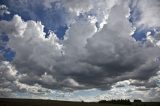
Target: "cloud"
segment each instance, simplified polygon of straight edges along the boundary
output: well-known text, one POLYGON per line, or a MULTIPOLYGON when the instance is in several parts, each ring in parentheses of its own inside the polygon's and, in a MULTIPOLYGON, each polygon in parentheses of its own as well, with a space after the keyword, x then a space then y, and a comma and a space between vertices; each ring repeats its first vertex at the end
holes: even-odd
POLYGON ((9 12, 7 7, 5 6, 7 5, 0 5, 0 16, 3 16, 5 14, 10 14, 10 12, 9 12))
POLYGON ((48 68, 52 68, 52 63, 53 65, 56 60, 52 58, 55 57, 61 56, 61 46, 58 42, 58 39, 54 33, 51 32, 51 36, 47 39, 46 40, 44 36, 45 34, 43 31, 43 24, 42 26, 40 22, 37 23, 33 21, 24 22, 18 15, 15 15, 11 22, 3 21, 1 21, 1 28, 3 25, 2 32, 9 34, 10 42, 9 40, 8 46, 12 48, 15 52, 16 50, 16 56, 14 61, 12 62, 14 63, 16 68, 19 72, 19 73, 24 74, 26 73, 30 75, 30 74, 34 76, 34 74, 33 73, 41 75, 45 73, 45 69, 47 71, 51 70, 48 68), (17 43, 18 41, 19 43, 19 44, 17 43))
POLYGON ((81 85, 73 79, 72 78, 68 78, 66 79, 61 83, 64 85, 69 87, 70 88, 75 87, 80 88, 84 86, 82 85, 81 85))
POLYGON ((1 62, 0 63, 0 97, 13 97, 15 96, 12 92, 16 90, 18 88, 13 84, 16 79, 17 71, 10 63, 3 61, 1 62))
POLYGON ((84 17, 87 16, 85 17, 94 16, 96 18, 97 22, 97 27, 98 27, 102 28, 104 24, 106 24, 107 19, 111 9, 115 6, 118 1, 119 0, 100 0, 102 1, 96 0, 80 0, 82 1, 76 0, 63 0, 65 1, 61 1, 63 7, 65 7, 66 11, 67 9, 69 13, 74 19, 74 17, 84 15, 84 17))
POLYGON ((160 101, 158 100, 159 98, 159 88, 157 87, 151 88, 149 89, 144 86, 145 85, 140 86, 132 85, 132 83, 136 80, 123 80, 125 81, 120 81, 114 84, 111 89, 105 92, 101 95, 98 96, 98 98, 106 99, 110 99, 109 100, 114 98, 115 99, 119 99, 118 97, 120 96, 121 98, 126 99, 130 99, 132 101, 136 99, 141 99, 143 101, 160 101))
POLYGON ((139 22, 140 25, 144 25, 143 24, 149 27, 159 27, 160 25, 159 15, 158 13, 160 9, 159 5, 160 7, 160 1, 158 0, 152 0, 154 1, 146 0, 140 0, 138 4, 139 10, 140 8, 141 16, 140 14, 141 18, 139 22))
POLYGON ((148 46, 151 45, 149 46, 153 45, 152 46, 158 45, 158 39, 156 39, 156 41, 154 37, 158 37, 160 35, 158 34, 160 30, 159 29, 159 17, 158 13, 159 9, 159 4, 160 4, 159 0, 153 0, 152 2, 148 0, 130 0, 129 6, 130 8, 130 15, 129 20, 132 24, 134 28, 135 26, 135 33, 133 33, 133 36, 136 40, 141 41, 142 41, 142 40, 147 42, 148 46), (147 33, 151 33, 149 35, 149 37, 147 33), (157 44, 153 44, 153 42, 156 43, 157 43, 157 44))
MULTIPOLYGON (((32 20, 24 21, 19 15, 15 15, 11 21, 6 21, 4 20, 0 21, 0 33, 5 33, 9 35, 9 41, 7 46, 13 49, 16 53, 14 60, 10 63, 6 63, 3 61, 1 66, 2 70, 2 76, 5 80, 0 83, 4 86, 3 90, 7 91, 8 89, 13 94, 17 91, 22 93, 27 92, 34 94, 38 94, 48 92, 53 92, 54 90, 67 91, 71 91, 91 89, 95 88, 102 90, 112 90, 111 96, 119 87, 128 86, 132 83, 128 81, 129 79, 133 80, 132 87, 134 85, 136 90, 138 93, 141 88, 136 88, 140 85, 143 85, 145 90, 146 89, 158 91, 157 86, 153 80, 157 79, 156 75, 159 70, 159 63, 155 60, 159 55, 160 51, 159 47, 155 46, 146 46, 146 43, 142 43, 136 42, 134 38, 132 38, 131 33, 135 30, 132 26, 127 17, 130 11, 128 5, 128 1, 123 2, 119 1, 115 3, 116 5, 112 2, 107 5, 108 6, 107 10, 103 10, 104 14, 101 16, 106 22, 100 30, 96 27, 95 21, 88 17, 86 20, 78 20, 71 24, 65 34, 64 40, 59 40, 54 32, 50 31, 48 38, 45 38, 44 26, 40 21, 36 22, 32 20), (138 84, 136 81, 143 82, 138 84), (108 15, 107 19, 104 17, 108 15), (8 84, 6 87, 4 83, 8 84), (112 87, 115 85, 115 88, 112 87)), ((101 14, 101 10, 105 7, 101 1, 97 6, 97 8, 102 7, 100 10, 95 11, 96 13, 95 17, 98 19, 98 14, 101 14)), ((76 5, 73 9, 77 12, 77 8, 81 8, 86 6, 88 8, 88 4, 83 4, 85 2, 83 1, 80 6, 76 5)), ((66 8, 77 2, 71 2, 67 0, 67 3, 74 3, 72 4, 66 4, 66 8)), ((96 8, 92 9, 90 8, 85 12, 93 12, 96 8)), ((123 96, 128 98, 124 91, 123 96)), ((122 93, 118 92, 115 94, 121 95, 122 93)), ((89 2, 89 5, 96 5, 89 2)), ((159 95, 154 95, 155 98, 159 95)), ((136 96, 139 94, 137 93, 134 95, 136 96)), ((140 95, 143 95, 141 91, 140 95)))
POLYGON ((159 9, 160 1, 158 0, 152 0, 154 1, 146 0, 130 0, 130 5, 131 19, 132 23, 136 24, 136 26, 140 26, 143 27, 141 26, 150 27, 158 27, 160 26, 159 19, 159 14, 158 14, 160 7, 159 9))
POLYGON ((93 8, 93 6, 91 0, 81 0, 83 1, 75 0, 66 0, 62 2, 62 6, 63 4, 65 8, 66 8, 71 12, 76 13, 76 15, 79 15, 81 13, 86 12, 93 8))
POLYGON ((59 38, 63 37, 64 34, 66 30, 70 24, 74 19, 72 19, 73 17, 68 16, 67 11, 58 3, 60 2, 54 2, 51 6, 53 7, 49 8, 46 8, 44 4, 46 3, 44 2, 49 2, 49 0, 38 0, 40 1, 34 0, 22 0, 24 1, 19 0, 13 1, 15 0, 5 0, 5 3, 8 7, 11 12, 12 13, 10 17, 13 17, 14 14, 18 14, 19 15, 26 21, 28 20, 41 21, 44 26, 45 24, 45 31, 47 34, 49 30, 51 30, 55 32, 59 38), (64 30, 64 32, 61 31, 64 30))
POLYGON ((41 0, 43 1, 43 5, 47 8, 52 8, 52 5, 51 4, 60 0, 41 0))
MULTIPOLYGON (((43 94, 52 93, 53 91, 49 89, 45 88, 38 84, 30 85, 22 83, 18 80, 22 79, 20 78, 26 75, 24 74, 20 74, 15 68, 15 67, 11 66, 13 65, 8 62, 4 61, 0 62, 0 80, 1 78, 0 85, 0 97, 16 97, 16 92, 23 93, 27 93, 25 92, 32 94, 38 95, 39 94, 43 94)), ((43 81, 45 81, 44 79, 43 81)))

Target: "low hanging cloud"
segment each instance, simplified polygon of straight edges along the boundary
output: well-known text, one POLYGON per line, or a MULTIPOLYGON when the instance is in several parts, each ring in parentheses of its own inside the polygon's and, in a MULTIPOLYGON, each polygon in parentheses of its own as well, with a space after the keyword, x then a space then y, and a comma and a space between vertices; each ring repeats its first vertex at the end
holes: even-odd
MULTIPOLYGON (((39 22, 31 21, 24 21, 19 15, 15 15, 11 21, 0 21, 0 33, 7 33, 10 39, 7 46, 13 49, 16 53, 14 60, 10 64, 3 61, 0 66, 1 70, 0 76, 2 76, 3 81, 0 83, 2 87, 0 92, 5 90, 7 93, 7 90, 14 92, 27 92, 32 93, 51 92, 52 90, 71 91, 79 90, 90 89, 94 88, 102 90, 107 90, 111 89, 113 85, 121 81, 127 80, 131 79, 148 83, 149 79, 150 81, 153 76, 156 76, 159 69, 159 64, 156 60, 160 53, 160 48, 156 46, 149 46, 149 47, 144 44, 137 42, 132 38, 131 34, 134 30, 131 24, 128 20, 127 15, 129 14, 128 1, 124 2, 119 1, 116 5, 112 7, 107 20, 107 23, 105 23, 101 30, 97 30, 95 23, 91 22, 90 19, 86 20, 80 20, 70 25, 70 27, 65 34, 65 40, 59 40, 55 34, 51 30, 49 37, 45 38, 44 26, 39 22), (4 83, 8 84, 6 87, 4 83)), ((153 88, 158 86, 157 84, 149 85, 141 83, 148 89, 153 88)), ((0 94, 2 97, 5 96, 0 94)), ((134 84, 135 86, 139 85, 134 84)))

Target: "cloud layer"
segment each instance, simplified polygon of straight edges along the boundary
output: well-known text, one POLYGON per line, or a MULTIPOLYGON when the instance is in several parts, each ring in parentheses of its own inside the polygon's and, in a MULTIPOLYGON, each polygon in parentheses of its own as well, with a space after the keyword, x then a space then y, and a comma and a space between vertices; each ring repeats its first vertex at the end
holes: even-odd
MULTIPOLYGON (((9 37, 9 42, 7 43, 7 47, 12 48, 16 53, 14 60, 11 63, 1 60, 0 67, 0 74, 1 78, 0 87, 0 96, 3 97, 16 96, 16 92, 21 93, 29 92, 31 94, 38 94, 36 95, 44 94, 58 90, 66 92, 73 91, 91 89, 95 88, 103 91, 108 90, 112 92, 120 87, 126 86, 130 87, 134 86, 136 88, 127 91, 126 94, 131 94, 129 92, 133 93, 133 90, 141 91, 138 89, 144 90, 147 92, 159 92, 159 73, 158 75, 159 67, 159 62, 157 59, 160 53, 160 48, 153 43, 150 39, 145 42, 138 42, 130 35, 135 32, 131 22, 127 19, 130 13, 130 9, 128 5, 130 2, 127 0, 124 3, 120 0, 109 2, 103 0, 99 3, 98 0, 94 0, 94 2, 98 2, 98 4, 93 3, 92 0, 85 1, 71 0, 64 0, 64 2, 60 1, 60 5, 64 6, 68 12, 69 16, 73 16, 73 21, 70 23, 69 28, 65 33, 64 40, 60 40, 53 31, 50 31, 48 38, 45 38, 44 25, 40 22, 32 21, 34 20, 24 21, 19 15, 15 15, 11 21, 6 21, 4 20, 0 21, 0 34, 6 33, 9 37), (80 14, 84 14, 82 18, 79 18, 80 14), (87 15, 89 14, 93 14, 93 10, 95 15, 87 15), (98 11, 97 8, 101 8, 98 11)), ((150 22, 144 19, 147 13, 141 8, 143 18, 138 22, 147 25, 152 22, 150 22)), ((53 4, 56 0, 48 0, 42 3, 44 3, 45 8, 52 8, 53 4)), ((154 98, 159 98, 160 94, 153 94, 154 98)), ((155 22, 156 24, 152 23, 151 26, 159 26, 159 24, 155 22)), ((149 100, 149 98, 145 98, 145 100, 149 100)), ((147 4, 144 4, 144 9, 145 7, 147 4)), ((148 97, 152 96, 150 93, 148 97)), ((129 96, 125 95, 123 96, 127 97, 129 96)), ((153 17, 158 19, 157 17, 153 17)), ((138 94, 134 96, 138 96, 138 94)))

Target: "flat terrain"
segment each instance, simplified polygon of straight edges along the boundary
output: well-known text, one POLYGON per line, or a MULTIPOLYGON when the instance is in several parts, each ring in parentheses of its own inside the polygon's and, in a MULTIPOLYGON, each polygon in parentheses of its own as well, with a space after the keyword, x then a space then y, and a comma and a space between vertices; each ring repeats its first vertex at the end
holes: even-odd
POLYGON ((111 104, 103 103, 105 104, 99 103, 92 103, 76 102, 72 102, 62 101, 48 100, 28 99, 8 99, 0 98, 0 106, 160 106, 160 102, 149 102, 137 103, 133 103, 130 105, 123 105, 115 104, 111 104))

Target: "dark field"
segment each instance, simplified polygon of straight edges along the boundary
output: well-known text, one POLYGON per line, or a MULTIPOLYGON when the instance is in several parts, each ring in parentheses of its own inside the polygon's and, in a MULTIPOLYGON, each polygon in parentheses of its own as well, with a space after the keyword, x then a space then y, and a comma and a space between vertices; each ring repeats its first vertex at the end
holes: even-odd
POLYGON ((116 104, 102 103, 98 103, 90 102, 92 103, 78 102, 72 102, 62 101, 46 100, 40 100, 36 99, 38 100, 33 99, 35 100, 31 99, 4 99, 4 98, 2 99, 1 97, 0 102, 0 106, 160 106, 160 102, 149 102, 135 103, 131 103, 131 105, 124 105, 116 104))

